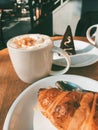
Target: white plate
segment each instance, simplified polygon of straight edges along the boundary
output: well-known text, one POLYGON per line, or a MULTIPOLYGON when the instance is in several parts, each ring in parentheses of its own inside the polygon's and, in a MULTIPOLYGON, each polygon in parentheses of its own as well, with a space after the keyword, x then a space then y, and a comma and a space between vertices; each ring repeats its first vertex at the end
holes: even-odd
POLYGON ((37 103, 37 96, 39 88, 46 88, 50 86, 56 87, 55 86, 55 82, 59 80, 65 80, 70 81, 77 84, 81 87, 85 89, 96 91, 98 92, 98 81, 96 81, 92 79, 89 78, 76 75, 67 75, 67 74, 65 75, 53 76, 39 80, 40 81, 34 83, 23 91, 19 96, 14 102, 9 110, 9 111, 6 117, 4 125, 3 130, 56 130, 56 128, 51 124, 49 120, 44 117, 39 111, 39 110, 35 108, 37 103))
MULTIPOLYGON (((70 56, 71 60, 71 67, 81 67, 90 65, 96 63, 98 60, 98 49, 95 47, 86 42, 81 41, 77 40, 74 40, 74 42, 76 53, 77 54, 73 55, 70 56)), ((54 53, 54 58, 53 56, 54 61, 53 63, 57 65, 63 66, 67 65, 66 64, 63 57, 59 56, 58 54, 54 53)), ((54 41, 54 45, 60 47, 60 44, 61 40, 56 40, 58 41, 54 41)))

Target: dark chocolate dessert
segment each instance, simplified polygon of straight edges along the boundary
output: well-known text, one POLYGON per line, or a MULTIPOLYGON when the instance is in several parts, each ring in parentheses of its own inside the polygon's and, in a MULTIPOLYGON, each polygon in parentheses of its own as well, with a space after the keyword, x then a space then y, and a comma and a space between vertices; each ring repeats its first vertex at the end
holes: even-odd
POLYGON ((60 48, 64 49, 69 55, 73 55, 76 54, 74 43, 72 35, 71 26, 70 28, 69 24, 64 35, 61 43, 60 48))

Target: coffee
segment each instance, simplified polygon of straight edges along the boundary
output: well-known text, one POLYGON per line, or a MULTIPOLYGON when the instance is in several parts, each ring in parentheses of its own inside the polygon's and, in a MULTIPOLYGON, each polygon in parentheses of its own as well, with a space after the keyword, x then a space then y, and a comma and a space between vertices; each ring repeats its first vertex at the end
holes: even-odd
POLYGON ((53 75, 62 74, 68 71, 68 70, 70 66, 70 58, 68 54, 58 47, 54 46, 53 43, 53 42, 50 37, 45 35, 39 34, 24 34, 26 35, 21 35, 13 38, 8 41, 7 44, 8 49, 11 60, 14 68, 17 74, 21 80, 27 83, 31 83, 36 81, 49 75, 53 75), (53 61, 53 52, 59 53, 64 56, 65 61, 66 65, 64 69, 59 71, 52 71, 51 69, 53 61))
POLYGON ((14 48, 25 49, 30 48, 28 49, 32 48, 36 48, 36 49, 40 47, 43 47, 51 43, 52 42, 50 38, 51 37, 49 37, 45 35, 38 34, 34 35, 36 34, 32 35, 28 34, 30 35, 19 36, 15 38, 13 38, 11 44, 10 42, 10 46, 14 48))

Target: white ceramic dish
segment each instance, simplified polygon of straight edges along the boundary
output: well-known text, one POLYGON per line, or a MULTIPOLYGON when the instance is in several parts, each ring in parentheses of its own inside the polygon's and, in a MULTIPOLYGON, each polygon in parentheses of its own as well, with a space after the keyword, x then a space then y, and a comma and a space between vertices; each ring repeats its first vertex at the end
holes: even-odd
MULTIPOLYGON (((95 47, 86 42, 81 41, 77 40, 74 40, 75 49, 76 51, 76 55, 72 55, 70 56, 71 60, 71 67, 81 67, 90 65, 96 63, 98 60, 98 48, 95 47)), ((63 57, 62 57, 55 53, 53 59, 55 60, 54 63, 54 64, 62 66, 65 66, 66 64, 63 57)), ((54 41, 54 45, 60 47, 60 44, 61 40, 56 40, 58 41, 54 41)))
POLYGON ((37 100, 37 96, 39 88, 46 88, 50 86, 56 87, 55 86, 55 82, 59 80, 65 80, 70 81, 77 84, 81 87, 85 89, 96 91, 98 92, 98 81, 93 80, 89 78, 76 75, 69 75, 65 74, 67 75, 52 76, 47 78, 45 78, 36 82, 31 85, 20 94, 19 96, 14 102, 9 110, 9 111, 6 117, 4 125, 3 130, 56 130, 56 128, 51 124, 49 120, 44 117, 39 111, 40 110, 36 109, 37 100))

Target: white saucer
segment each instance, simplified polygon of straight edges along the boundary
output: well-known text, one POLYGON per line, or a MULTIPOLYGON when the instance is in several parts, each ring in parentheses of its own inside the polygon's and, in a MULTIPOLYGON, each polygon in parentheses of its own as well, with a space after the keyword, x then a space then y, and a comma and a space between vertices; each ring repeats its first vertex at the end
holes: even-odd
POLYGON ((64 80, 72 82, 78 85, 80 85, 81 88, 89 90, 94 90, 92 91, 98 92, 98 81, 96 81, 92 79, 86 77, 75 75, 70 75, 66 74, 66 75, 53 76, 39 80, 40 81, 34 83, 24 90, 18 97, 14 102, 9 110, 9 111, 6 117, 4 124, 3 130, 57 130, 50 122, 49 120, 44 117, 36 107, 37 101, 38 92, 40 88, 46 88, 50 86, 55 87, 56 87, 55 85, 56 81, 64 80))
MULTIPOLYGON (((74 40, 74 42, 76 53, 77 54, 73 55, 70 56, 71 60, 71 67, 81 67, 90 65, 96 63, 98 60, 98 49, 95 47, 86 42, 81 41, 77 40, 74 40)), ((66 65, 66 61, 65 63, 64 58, 55 53, 54 52, 53 60, 54 58, 54 62, 53 63, 57 65, 64 66, 66 65)), ((54 41, 54 45, 60 47, 60 44, 61 40, 56 40, 58 41, 54 41)))

